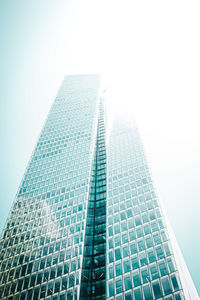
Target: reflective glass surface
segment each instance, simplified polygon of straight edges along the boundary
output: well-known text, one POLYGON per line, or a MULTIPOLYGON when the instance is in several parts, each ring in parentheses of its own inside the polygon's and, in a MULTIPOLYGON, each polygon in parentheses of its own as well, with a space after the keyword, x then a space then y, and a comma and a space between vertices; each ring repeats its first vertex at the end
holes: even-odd
POLYGON ((99 95, 100 77, 96 75, 66 76, 50 111, 26 170, 7 221, 0 244, 0 299, 34 300, 41 299, 88 299, 145 300, 164 299, 168 300, 185 299, 182 282, 176 258, 172 249, 173 241, 170 240, 162 210, 156 193, 139 134, 134 122, 116 117, 111 133, 106 131, 105 94, 99 95))

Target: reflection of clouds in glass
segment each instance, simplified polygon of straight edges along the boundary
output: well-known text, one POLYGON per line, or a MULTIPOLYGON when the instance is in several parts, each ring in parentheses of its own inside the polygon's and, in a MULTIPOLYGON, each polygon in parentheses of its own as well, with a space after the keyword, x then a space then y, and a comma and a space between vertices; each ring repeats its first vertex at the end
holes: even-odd
POLYGON ((47 225, 47 230, 46 237, 52 239, 52 240, 56 239, 59 227, 59 223, 54 219, 56 219, 55 212, 52 211, 51 206, 44 202, 44 206, 43 207, 46 212, 46 217, 45 217, 47 225))

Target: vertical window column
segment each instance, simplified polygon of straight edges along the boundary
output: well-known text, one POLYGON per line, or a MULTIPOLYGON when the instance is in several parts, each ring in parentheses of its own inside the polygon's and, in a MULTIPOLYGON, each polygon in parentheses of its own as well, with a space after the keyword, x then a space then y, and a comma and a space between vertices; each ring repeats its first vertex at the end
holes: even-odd
POLYGON ((81 288, 80 299, 106 299, 106 285, 105 281, 106 275, 106 154, 104 113, 104 109, 102 101, 100 101, 98 123, 97 135, 96 148, 93 166, 88 207, 85 242, 83 262, 83 266, 81 282, 81 288))

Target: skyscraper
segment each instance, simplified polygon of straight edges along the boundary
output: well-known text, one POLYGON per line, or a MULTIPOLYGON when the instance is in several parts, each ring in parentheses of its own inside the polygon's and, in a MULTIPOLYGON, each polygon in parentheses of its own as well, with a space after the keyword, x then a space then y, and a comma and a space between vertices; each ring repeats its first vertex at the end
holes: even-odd
POLYGON ((100 93, 100 78, 96 75, 78 75, 66 77, 54 102, 28 165, 6 224, 1 242, 0 293, 2 299, 105 299, 143 299, 147 300, 156 299, 186 299, 196 300, 198 296, 172 233, 168 225, 155 190, 138 131, 134 122, 117 118, 109 135, 106 131, 106 118, 104 98, 100 93))

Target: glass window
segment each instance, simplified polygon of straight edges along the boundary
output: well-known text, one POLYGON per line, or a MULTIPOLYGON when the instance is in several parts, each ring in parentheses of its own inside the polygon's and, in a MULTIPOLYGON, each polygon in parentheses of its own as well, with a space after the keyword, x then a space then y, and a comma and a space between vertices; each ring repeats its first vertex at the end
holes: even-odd
MULTIPOLYGON (((71 271, 75 271, 76 269, 76 261, 74 260, 75 261, 71 261, 71 271)), ((58 276, 62 275, 62 268, 60 265, 58 268, 59 275, 57 272, 58 276)))
POLYGON ((139 238, 143 236, 143 231, 142 227, 138 227, 136 230, 137 236, 137 238, 139 238))
POLYGON ((120 215, 121 222, 122 221, 126 219, 126 215, 125 212, 121 212, 120 215))
POLYGON ((115 265, 115 268, 116 276, 122 275, 122 268, 121 263, 119 263, 115 265))
POLYGON ((162 276, 166 275, 168 273, 167 270, 166 265, 164 261, 160 262, 159 261, 159 265, 158 263, 161 275, 162 276))
MULTIPOLYGON (((30 277, 25 277, 24 281, 24 285, 23 289, 27 289, 29 284, 30 277)), ((43 273, 39 273, 41 274, 43 273)), ((42 276, 43 275, 41 275, 41 276, 42 276)), ((13 293, 14 293, 14 292, 13 291, 13 293)))
POLYGON ((153 244, 151 236, 147 236, 149 237, 145 237, 145 240, 147 248, 149 248, 153 247, 153 244))
POLYGON ((159 219, 158 221, 160 229, 163 229, 164 227, 164 225, 162 219, 159 219))
POLYGON ((149 261, 149 263, 155 262, 156 260, 155 254, 154 253, 152 249, 151 251, 149 251, 147 252, 149 261))
POLYGON ((37 275, 37 279, 36 284, 40 284, 42 281, 42 273, 38 273, 37 275))
POLYGON ((141 294, 141 289, 139 288, 137 289, 135 289, 134 292, 135 299, 139 300, 143 300, 143 298, 141 294))
MULTIPOLYGON (((38 271, 39 265, 39 260, 38 260, 34 262, 33 271, 34 272, 38 271)), ((22 275, 22 274, 21 273, 21 275, 22 275)))
POLYGON ((157 267, 156 265, 152 265, 154 266, 150 266, 150 270, 152 279, 153 280, 159 277, 157 267))
POLYGON ((56 270, 56 269, 54 266, 52 269, 51 267, 50 278, 51 279, 55 278, 56 270))
POLYGON ((52 295, 53 291, 53 282, 49 282, 51 283, 48 283, 47 295, 52 295))
POLYGON ((122 236, 122 244, 124 244, 128 242, 128 238, 127 233, 124 233, 122 236))
POLYGON ((59 260, 60 262, 64 261, 64 255, 65 255, 64 251, 61 251, 59 255, 59 260))
POLYGON ((165 231, 161 231, 161 234, 163 242, 167 241, 167 237, 165 231))
MULTIPOLYGON (((26 292, 22 292, 20 296, 20 300, 25 300, 26 296, 26 292)), ((39 299, 37 292, 35 297, 35 295, 34 293, 33 300, 35 300, 39 299)))
POLYGON ((142 219, 143 223, 145 223, 149 221, 147 214, 146 213, 142 215, 142 219))
POLYGON ((53 264, 57 264, 58 260, 58 253, 56 253, 55 255, 54 253, 53 260, 53 264))
POLYGON ((172 292, 172 291, 169 281, 168 277, 164 277, 166 278, 162 278, 161 280, 164 292, 165 295, 171 294, 172 292))
POLYGON ((110 281, 109 284, 109 294, 110 298, 112 296, 114 296, 114 290, 113 281, 110 281))
POLYGON ((127 224, 128 223, 124 222, 122 223, 121 224, 121 228, 122 232, 127 230, 127 224))
POLYGON ((149 211, 149 215, 151 221, 152 220, 156 219, 156 216, 154 210, 150 210, 152 211, 149 211))
POLYGON ((132 211, 130 208, 127 212, 127 217, 129 218, 133 216, 132 211))
POLYGON ((120 237, 119 235, 115 237, 115 247, 120 246, 121 242, 120 237))
POLYGON ((135 231, 130 231, 132 232, 129 232, 130 241, 137 239, 136 238, 136 236, 135 231))
POLYGON ((130 271, 130 264, 129 260, 123 262, 124 269, 124 273, 126 273, 130 271))
POLYGON ((109 236, 113 236, 113 230, 111 225, 109 228, 108 226, 108 230, 109 236))
POLYGON ((69 288, 73 286, 74 286, 74 274, 71 274, 69 277, 69 288))
POLYGON ((151 289, 149 285, 145 285, 144 287, 143 285, 144 296, 145 300, 153 300, 151 289))
POLYGON ((171 258, 167 259, 168 266, 171 273, 175 271, 175 268, 173 262, 171 258))
POLYGON ((56 293, 60 291, 60 280, 61 279, 55 281, 54 293, 55 292, 56 293))
POLYGON ((171 254, 171 253, 168 243, 166 243, 165 245, 164 243, 164 248, 166 256, 172 255, 171 254))
POLYGON ((43 281, 48 281, 49 275, 49 269, 46 269, 44 272, 43 281))
POLYGON ((135 256, 131 258, 131 261, 133 270, 139 268, 139 263, 138 258, 139 257, 135 256))
POLYGON ((162 295, 162 294, 159 282, 157 281, 158 282, 153 282, 152 284, 155 297, 157 299, 163 296, 162 295))
POLYGON ((44 286, 41 286, 40 298, 44 298, 45 297, 46 289, 46 285, 42 285, 44 286))
POLYGON ((109 279, 112 279, 114 276, 113 266, 110 266, 109 269, 109 279))
POLYGON ((141 240, 139 240, 138 243, 138 247, 140 251, 145 250, 145 247, 143 239, 141 240))
POLYGON ((130 243, 130 248, 131 254, 133 254, 137 253, 137 248, 136 243, 132 243, 131 245, 130 243))
POLYGON ((48 266, 46 267, 51 266, 51 264, 52 256, 48 256, 47 259, 46 266, 48 266))
POLYGON ((150 281, 149 272, 148 274, 148 269, 146 268, 144 269, 142 269, 141 272, 143 283, 146 283, 150 281))
POLYGON ((139 216, 137 216, 136 218, 135 216, 135 220, 136 226, 142 225, 141 224, 141 220, 139 216))
POLYGON ((114 261, 113 252, 114 251, 109 251, 109 263, 112 263, 114 261))
POLYGON ((179 289, 178 281, 177 280, 176 275, 172 275, 171 278, 172 284, 175 291, 179 289))
POLYGON ((62 280, 62 290, 67 289, 67 277, 63 277, 62 280))
POLYGON ((116 248, 118 249, 115 249, 115 260, 117 260, 121 259, 121 252, 120 248, 116 248))
POLYGON ((126 276, 125 278, 124 276, 124 283, 125 289, 126 291, 132 288, 132 284, 131 281, 130 276, 126 276))
MULTIPOLYGON (((17 282, 17 281, 13 282, 12 283, 11 288, 11 292, 14 293, 16 288, 17 282)), ((26 276, 25 281, 27 280, 27 283, 29 283, 29 277, 27 278, 26 276)), ((24 285, 25 285, 25 284, 24 283, 24 285)), ((27 285, 28 287, 28 284, 27 285)))
POLYGON ((136 287, 142 284, 141 283, 139 272, 135 272, 137 273, 133 273, 133 279, 134 287, 136 287))
POLYGON ((119 223, 117 224, 115 224, 114 228, 115 234, 121 233, 120 232, 120 228, 119 223))
POLYGON ((113 238, 109 239, 109 249, 113 248, 113 239, 111 239, 113 238))
POLYGON ((159 234, 160 233, 157 233, 153 235, 153 239, 155 244, 156 245, 161 243, 161 238, 159 234))
POLYGON ((129 253, 128 246, 126 246, 122 248, 123 255, 123 259, 124 258, 129 256, 129 253))
MULTIPOLYGON (((67 300, 73 300, 73 290, 71 289, 72 290, 68 290, 67 293, 67 300)), ((65 294, 61 294, 60 296, 60 300, 65 300, 66 296, 65 298, 65 294)))
POLYGON ((116 300, 123 300, 122 297, 122 295, 118 295, 120 296, 116 296, 116 300))
POLYGON ((119 278, 115 280, 116 290, 116 294, 118 294, 122 292, 123 291, 122 284, 122 280, 123 279, 119 278))
MULTIPOLYGON (((21 279, 18 280, 17 289, 17 293, 19 290, 20 292, 22 288, 23 280, 21 279)), ((9 283, 6 287, 5 292, 4 290, 4 295, 7 296, 8 295, 9 287, 10 289, 10 285, 9 283)), ((34 286, 32 285, 34 284, 36 275, 34 275, 31 277, 31 281, 30 286, 34 286)))
POLYGON ((120 222, 119 221, 119 216, 120 215, 116 214, 114 216, 114 223, 120 222))
POLYGON ((147 223, 144 227, 145 236, 146 235, 147 235, 151 233, 151 232, 150 228, 148 224, 147 223))
POLYGON ((146 254, 147 253, 143 252, 139 254, 140 262, 141 266, 143 266, 147 264, 147 261, 146 254))
POLYGON ((69 266, 67 262, 65 263, 64 264, 64 274, 67 274, 69 271, 69 266))
POLYGON ((155 248, 156 250, 157 258, 160 259, 164 258, 164 254, 163 250, 161 246, 159 246, 155 248))
POLYGON ((133 299, 131 291, 127 293, 125 293, 125 300, 132 300, 133 299))
POLYGON ((179 293, 177 294, 175 294, 175 300, 182 300, 183 299, 179 293))

